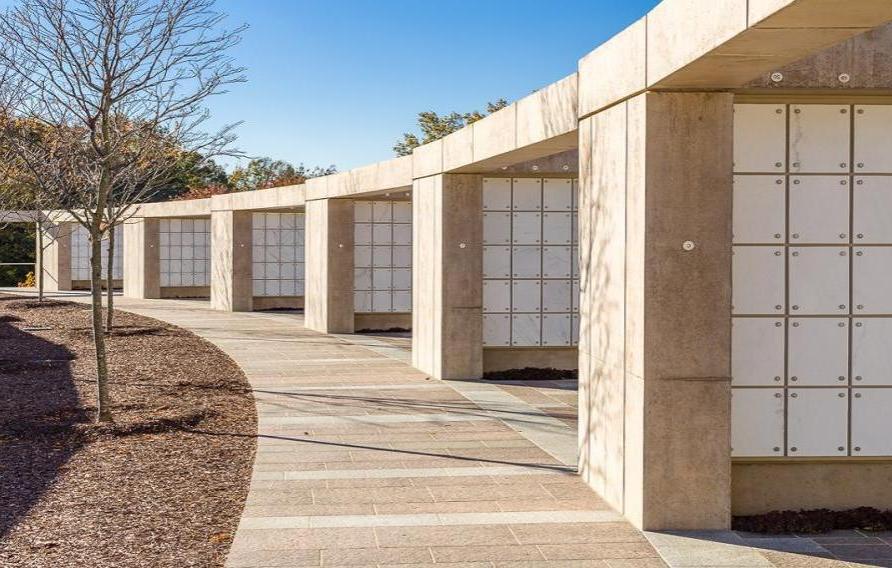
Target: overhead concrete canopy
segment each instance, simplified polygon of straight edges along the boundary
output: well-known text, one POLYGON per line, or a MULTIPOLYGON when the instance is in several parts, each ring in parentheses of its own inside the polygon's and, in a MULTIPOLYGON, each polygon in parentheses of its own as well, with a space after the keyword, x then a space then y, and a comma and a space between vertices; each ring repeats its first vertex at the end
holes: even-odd
POLYGON ((585 117, 645 90, 676 89, 720 89, 741 87, 760 76, 882 25, 892 19, 892 3, 885 0, 664 0, 643 18, 580 60, 579 65, 579 117, 585 117))

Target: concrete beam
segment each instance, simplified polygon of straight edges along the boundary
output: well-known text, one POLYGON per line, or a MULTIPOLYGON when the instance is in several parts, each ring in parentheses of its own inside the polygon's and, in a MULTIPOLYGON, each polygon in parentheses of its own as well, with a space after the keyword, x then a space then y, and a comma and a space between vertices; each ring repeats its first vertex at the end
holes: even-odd
POLYGON ((306 186, 303 184, 258 190, 237 192, 214 196, 210 198, 210 210, 215 211, 226 210, 249 211, 257 211, 275 209, 287 209, 302 208, 305 203, 306 186))
POLYGON ((880 0, 664 0, 644 18, 581 59, 579 65, 579 117, 585 117, 646 90, 705 88, 722 89, 741 87, 759 76, 892 21, 892 2, 880 0))
POLYGON ((408 188, 412 186, 412 156, 404 156, 327 176, 309 179, 306 184, 306 201, 321 199, 355 196, 389 190, 408 188))
POLYGON ((522 162, 538 159, 558 153, 577 149, 577 74, 574 73, 461 130, 449 135, 441 140, 416 149, 414 177, 419 178, 440 173, 484 173, 522 162))
POLYGON ((180 200, 163 202, 149 203, 142 204, 135 208, 132 217, 170 218, 187 217, 208 217, 211 213, 211 198, 206 199, 180 200))
POLYGON ((887 24, 813 54, 803 59, 777 69, 783 77, 779 80, 772 79, 770 72, 766 72, 753 81, 745 85, 743 89, 763 89, 771 89, 777 93, 792 92, 801 89, 820 89, 833 90, 834 94, 842 94, 851 89, 880 91, 887 95, 892 89, 892 24, 887 24), (841 77, 846 77, 846 82, 841 81, 841 77))

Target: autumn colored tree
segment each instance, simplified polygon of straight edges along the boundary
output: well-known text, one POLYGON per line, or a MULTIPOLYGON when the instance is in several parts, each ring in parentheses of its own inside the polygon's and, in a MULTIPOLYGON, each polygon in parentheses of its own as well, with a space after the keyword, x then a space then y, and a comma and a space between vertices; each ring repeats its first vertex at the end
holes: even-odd
POLYGON ((216 195, 223 195, 231 192, 231 188, 227 185, 218 184, 214 185, 198 185, 189 189, 174 199, 177 200, 203 199, 212 197, 216 195))

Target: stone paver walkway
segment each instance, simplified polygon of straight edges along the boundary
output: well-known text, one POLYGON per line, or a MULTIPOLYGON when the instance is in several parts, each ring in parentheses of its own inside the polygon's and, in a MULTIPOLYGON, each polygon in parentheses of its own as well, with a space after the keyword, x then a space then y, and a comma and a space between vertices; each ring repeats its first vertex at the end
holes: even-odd
POLYGON ((388 344, 360 336, 328 336, 304 330, 301 316, 287 313, 224 313, 210 311, 204 302, 122 300, 118 307, 185 327, 218 345, 242 367, 254 388, 259 420, 258 450, 246 506, 226 565, 232 568, 287 566, 383 566, 398 565, 451 567, 590 566, 609 568, 654 568, 665 566, 644 536, 621 518, 575 476, 575 429, 493 385, 437 382, 386 354, 388 344), (526 434, 553 442, 552 454, 537 446, 526 434), (569 454, 560 439, 570 440, 573 453, 569 454))
POLYGON ((120 299, 118 307, 189 329, 220 347, 243 368, 254 390, 259 420, 258 447, 248 500, 226 565, 231 568, 305 566, 435 566, 441 568, 515 567, 606 568, 815 567, 892 566, 885 554, 889 539, 852 534, 827 535, 829 539, 798 537, 759 537, 731 532, 642 534, 622 519, 575 476, 576 428, 575 388, 569 382, 510 384, 434 381, 407 365, 407 342, 372 336, 319 334, 303 329, 302 316, 290 313, 224 313, 210 310, 206 302, 120 299))

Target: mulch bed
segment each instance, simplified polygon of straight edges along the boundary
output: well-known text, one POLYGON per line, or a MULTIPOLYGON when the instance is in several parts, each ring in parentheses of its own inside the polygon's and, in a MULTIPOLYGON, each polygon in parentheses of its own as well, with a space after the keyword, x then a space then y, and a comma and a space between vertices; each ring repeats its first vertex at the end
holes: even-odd
POLYGON ((483 376, 483 380, 504 381, 537 381, 560 380, 578 380, 578 370, 563 370, 551 368, 540 368, 526 367, 521 369, 513 369, 501 371, 486 372, 483 376))
POLYGON ((234 362, 212 345, 187 331, 147 318, 117 311, 117 331, 109 338, 110 388, 115 423, 95 425, 94 363, 88 307, 68 302, 25 300, 0 295, 0 567, 149 567, 222 566, 245 502, 255 448, 256 414, 246 378, 234 362))
POLYGON ((844 511, 833 511, 828 509, 775 511, 759 515, 734 517, 732 521, 732 529, 741 531, 772 534, 800 533, 804 534, 825 533, 835 530, 892 531, 892 511, 882 511, 868 506, 844 511))

